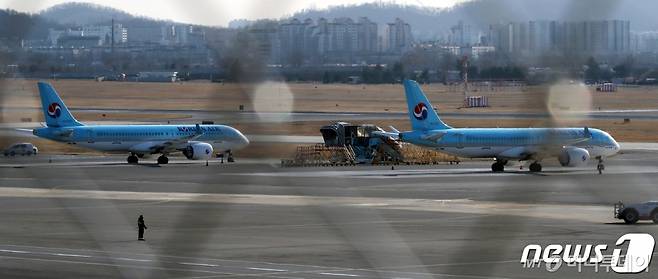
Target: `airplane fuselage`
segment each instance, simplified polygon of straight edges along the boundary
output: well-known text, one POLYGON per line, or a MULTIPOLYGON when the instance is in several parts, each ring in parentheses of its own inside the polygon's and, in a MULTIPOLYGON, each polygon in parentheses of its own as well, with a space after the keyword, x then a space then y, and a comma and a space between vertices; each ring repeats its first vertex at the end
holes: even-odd
MULTIPOLYGON (((152 143, 174 140, 187 136, 194 136, 196 132, 196 125, 100 125, 96 126, 56 127, 49 127, 36 129, 32 132, 37 136, 64 143, 72 144, 91 149, 107 152, 124 152, 147 153, 140 149, 140 145, 148 146, 152 143)), ((239 149, 247 145, 249 141, 238 131, 231 127, 223 125, 200 125, 203 134, 193 140, 211 144, 214 150, 219 152, 239 149)))
POLYGON ((402 132, 399 137, 404 141, 460 157, 471 158, 510 158, 519 159, 523 152, 532 153, 540 153, 557 156, 562 147, 571 146, 586 149, 592 157, 608 157, 617 153, 620 149, 619 144, 607 133, 598 129, 589 129, 590 136, 585 134, 584 128, 455 128, 443 130, 418 131, 402 132), (515 149, 520 151, 515 153, 515 149))

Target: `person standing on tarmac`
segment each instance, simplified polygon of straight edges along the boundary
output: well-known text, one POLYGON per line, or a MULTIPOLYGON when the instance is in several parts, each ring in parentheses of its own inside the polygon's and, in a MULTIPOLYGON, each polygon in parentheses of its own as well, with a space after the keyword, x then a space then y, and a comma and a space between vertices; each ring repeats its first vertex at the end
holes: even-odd
POLYGON ((144 230, 148 228, 146 226, 144 220, 144 219, 142 215, 140 215, 137 222, 138 228, 138 240, 140 241, 144 241, 144 230))

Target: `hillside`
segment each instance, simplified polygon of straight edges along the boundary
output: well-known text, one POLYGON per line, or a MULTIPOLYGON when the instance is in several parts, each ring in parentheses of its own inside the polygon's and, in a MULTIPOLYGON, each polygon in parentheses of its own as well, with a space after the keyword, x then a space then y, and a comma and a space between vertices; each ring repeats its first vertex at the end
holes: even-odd
POLYGON ((45 19, 39 16, 19 12, 11 10, 0 10, 0 39, 7 43, 15 43, 21 40, 38 39, 42 39, 47 36, 48 28, 55 28, 59 26, 58 24, 45 19))
MULTIPOLYGON (((449 33, 450 27, 462 21, 473 26, 473 30, 487 30, 489 24, 503 22, 537 20, 547 20, 624 19, 631 20, 631 29, 637 31, 658 30, 658 22, 652 13, 658 9, 658 1, 622 0, 474 0, 456 5, 452 8, 442 9, 406 5, 374 3, 355 5, 337 6, 319 10, 309 9, 295 13, 292 17, 317 19, 321 17, 330 18, 346 17, 355 18, 365 16, 378 23, 387 23, 398 17, 411 24, 415 37, 422 40, 443 38, 449 33)), ((126 26, 161 25, 164 21, 132 15, 124 11, 100 5, 74 2, 56 5, 33 15, 7 11, 0 12, 0 20, 4 20, 0 26, 0 34, 8 34, 12 37, 41 37, 48 26, 63 25, 106 24, 113 18, 126 26), (8 28, 11 26, 20 26, 20 28, 8 28)))
POLYGON ((59 4, 46 9, 40 12, 39 15, 45 18, 62 24, 77 25, 82 25, 102 23, 110 21, 113 18, 121 21, 133 19, 135 17, 128 13, 117 9, 88 3, 74 3, 59 4))
POLYGON ((107 24, 113 19, 125 26, 137 26, 158 25, 172 21, 161 20, 140 16, 136 16, 124 11, 110 7, 87 3, 70 2, 53 6, 42 11, 38 15, 46 19, 65 25, 74 25, 78 26, 83 25, 107 24))
POLYGON ((317 10, 305 10, 292 15, 298 18, 325 18, 348 17, 355 18, 365 16, 378 23, 384 23, 389 22, 398 17, 411 24, 416 37, 422 39, 435 39, 448 32, 451 27, 461 20, 479 29, 486 30, 489 24, 501 22, 539 20, 562 20, 567 21, 584 20, 617 19, 631 20, 631 30, 658 30, 658 20, 654 19, 653 11, 658 10, 658 1, 619 0, 475 0, 462 3, 446 9, 427 8, 415 6, 406 6, 394 4, 366 4, 342 6, 335 6, 327 9, 317 10))

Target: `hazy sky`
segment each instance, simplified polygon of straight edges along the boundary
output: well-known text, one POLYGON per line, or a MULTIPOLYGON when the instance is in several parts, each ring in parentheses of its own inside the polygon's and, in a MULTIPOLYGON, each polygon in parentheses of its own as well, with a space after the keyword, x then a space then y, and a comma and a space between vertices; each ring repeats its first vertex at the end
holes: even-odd
MULTIPOLYGON (((351 4, 370 2, 376 2, 376 0, 325 0, 321 1, 299 0, 166 0, 76 0, 76 2, 89 2, 121 9, 133 14, 162 19, 169 19, 182 22, 211 25, 226 25, 232 19, 280 18, 285 15, 289 15, 297 11, 308 8, 325 8, 332 5, 351 4)), ((62 0, 0 0, 0 8, 8 8, 25 12, 36 12, 54 5, 72 1, 62 0)), ((466 0, 396 0, 387 2, 393 2, 403 4, 433 7, 447 7, 466 0)))

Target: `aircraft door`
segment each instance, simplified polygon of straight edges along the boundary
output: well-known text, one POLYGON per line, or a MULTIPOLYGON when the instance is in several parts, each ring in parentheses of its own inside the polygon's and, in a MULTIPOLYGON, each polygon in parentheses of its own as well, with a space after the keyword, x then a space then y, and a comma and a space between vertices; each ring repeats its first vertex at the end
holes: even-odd
POLYGON ((86 136, 88 144, 89 143, 94 143, 94 140, 93 133, 92 129, 88 129, 86 132, 86 136))
POLYGON ((457 135, 456 133, 457 147, 458 148, 464 148, 464 135, 462 133, 458 133, 457 135))

